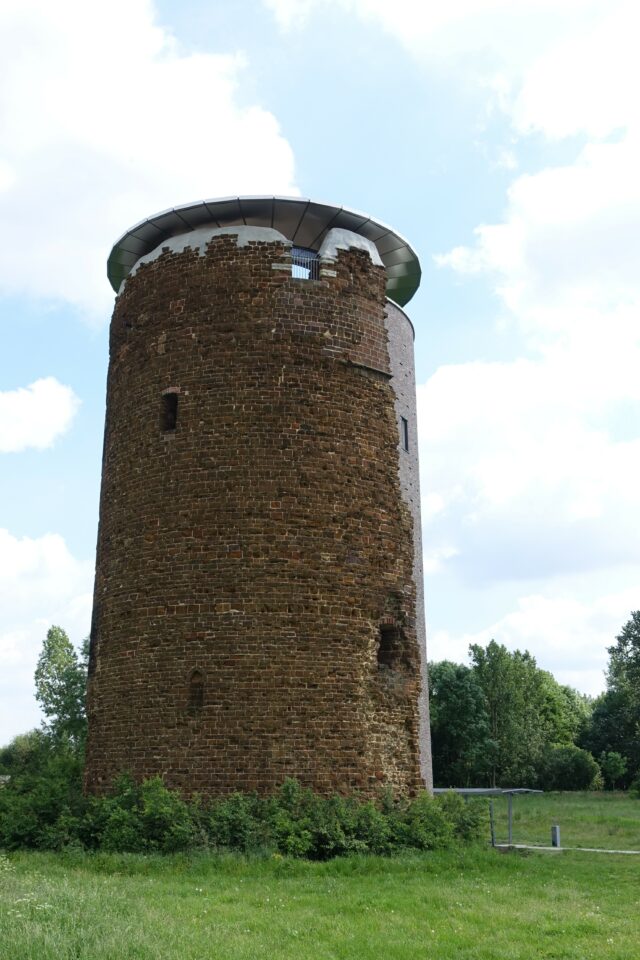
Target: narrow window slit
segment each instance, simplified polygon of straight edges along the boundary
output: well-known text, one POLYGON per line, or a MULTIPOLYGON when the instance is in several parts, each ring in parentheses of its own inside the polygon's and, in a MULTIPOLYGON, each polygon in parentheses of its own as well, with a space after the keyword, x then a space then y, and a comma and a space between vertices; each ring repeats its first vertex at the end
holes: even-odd
POLYGON ((189 678, 188 693, 188 712, 193 715, 201 714, 204 704, 204 676, 202 672, 198 670, 194 670, 189 678))
POLYGON ((405 417, 401 417, 401 439, 402 447, 405 451, 409 451, 409 436, 408 421, 405 417))
POLYGON ((170 392, 162 395, 161 412, 161 431, 166 432, 175 431, 177 424, 178 400, 178 392, 170 392))

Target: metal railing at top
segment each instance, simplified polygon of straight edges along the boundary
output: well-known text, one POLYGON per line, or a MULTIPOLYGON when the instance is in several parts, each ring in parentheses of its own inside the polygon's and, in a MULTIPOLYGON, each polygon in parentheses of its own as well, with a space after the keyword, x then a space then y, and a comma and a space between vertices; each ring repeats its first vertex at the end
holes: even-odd
POLYGON ((306 248, 293 246, 291 251, 292 269, 292 277, 301 279, 318 280, 319 276, 320 261, 317 252, 306 248))

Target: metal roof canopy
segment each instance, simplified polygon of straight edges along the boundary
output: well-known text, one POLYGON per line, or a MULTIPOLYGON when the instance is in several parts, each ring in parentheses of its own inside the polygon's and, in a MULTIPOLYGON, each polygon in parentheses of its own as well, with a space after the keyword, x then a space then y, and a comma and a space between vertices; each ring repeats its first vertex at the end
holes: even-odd
POLYGON ((545 791, 539 789, 525 788, 433 788, 433 794, 444 794, 452 792, 465 796, 495 796, 521 794, 541 794, 545 791))
POLYGON ((276 229, 297 246, 318 250, 329 230, 333 228, 345 229, 366 237, 376 245, 387 274, 386 294, 401 307, 407 304, 419 286, 421 273, 418 257, 407 241, 390 227, 365 214, 344 207, 315 202, 308 199, 283 197, 249 196, 206 200, 169 209, 148 218, 130 229, 114 245, 107 262, 107 276, 116 293, 139 258, 149 253, 170 237, 204 227, 261 226, 276 229))

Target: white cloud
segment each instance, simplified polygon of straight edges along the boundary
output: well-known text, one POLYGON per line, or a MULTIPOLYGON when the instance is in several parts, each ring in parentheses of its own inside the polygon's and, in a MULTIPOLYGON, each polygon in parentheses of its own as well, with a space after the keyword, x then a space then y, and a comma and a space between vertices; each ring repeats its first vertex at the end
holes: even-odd
POLYGON ((636 489, 640 469, 640 273, 640 190, 637 173, 640 156, 640 135, 630 114, 626 133, 614 142, 586 144, 573 163, 517 178, 509 189, 504 217, 499 223, 477 227, 475 246, 459 247, 436 259, 460 274, 484 276, 493 288, 503 313, 523 336, 523 358, 501 363, 476 362, 440 369, 420 392, 425 414, 422 418, 426 488, 440 495, 450 508, 437 516, 443 530, 437 534, 460 549, 452 561, 469 576, 541 576, 551 572, 634 562, 640 557, 640 518, 636 489), (483 559, 483 537, 493 545, 483 559))
POLYGON ((426 549, 423 554, 423 572, 426 577, 441 571, 445 567, 446 561, 456 556, 459 552, 457 548, 445 543, 426 549))
POLYGON ((628 589, 586 602, 564 595, 550 597, 537 594, 525 596, 519 599, 516 608, 485 628, 476 632, 453 635, 445 631, 439 631, 429 637, 429 658, 433 661, 448 659, 458 662, 467 662, 469 644, 485 645, 492 639, 512 650, 527 650, 535 656, 539 667, 551 671, 558 682, 571 685, 584 692, 594 695, 602 691, 605 685, 604 673, 608 660, 607 647, 611 646, 632 611, 638 608, 638 593, 636 589, 628 589))
POLYGON ((541 130, 549 138, 559 138, 582 132, 599 139, 628 124, 630 119, 638 117, 637 93, 640 70, 637 53, 638 7, 628 0, 600 4, 600 14, 595 22, 578 21, 570 33, 559 38, 552 32, 547 46, 524 73, 523 82, 512 108, 516 127, 522 131, 541 130))
MULTIPOLYGON (((509 117, 518 135, 541 130, 547 137, 556 138, 582 133, 599 138, 627 125, 630 116, 637 115, 637 92, 640 67, 637 52, 638 5, 628 0, 530 0, 453 0, 446 4, 425 3, 419 0, 329 0, 263 0, 285 32, 308 28, 313 17, 333 23, 338 15, 345 30, 344 18, 350 16, 380 28, 407 51, 422 68, 442 72, 460 89, 483 95, 487 117, 500 110, 509 117)), ((518 165, 515 151, 497 148, 497 165, 512 170, 518 165)))
POLYGON ((616 132, 612 141, 581 144, 573 161, 519 177, 511 184, 502 221, 477 227, 475 245, 455 247, 436 261, 462 275, 483 276, 492 287, 505 322, 522 335, 522 357, 508 363, 476 362, 440 369, 420 392, 423 406, 425 486, 448 503, 426 534, 459 548, 451 562, 472 579, 543 576, 557 572, 633 563, 640 559, 640 515, 635 488, 640 471, 640 272, 640 188, 636 171, 640 162, 640 124, 634 93, 640 83, 640 64, 628 38, 630 6, 614 3, 598 26, 552 42, 523 75, 522 93, 512 104, 515 127, 557 137, 582 132, 596 137, 616 132), (594 83, 603 84, 611 111, 594 94, 594 83))
MULTIPOLYGON (((631 437, 615 438, 614 428, 623 418, 604 421, 597 397, 591 397, 584 369, 571 369, 569 357, 560 354, 548 360, 505 363, 473 363, 441 368, 418 393, 423 488, 442 505, 437 512, 426 510, 424 542, 445 562, 473 582, 499 579, 542 577, 562 571, 593 569, 640 561, 640 519, 637 500, 637 481, 640 474, 640 430, 634 417, 631 437)), ((639 399, 629 404, 636 417, 640 414, 639 399)), ((615 389, 608 394, 614 410, 615 389)))
POLYGON ((640 161, 640 138, 634 130, 616 143, 587 144, 573 163, 517 178, 508 191, 506 212, 502 223, 477 227, 474 247, 459 247, 437 258, 439 265, 447 265, 464 274, 486 274, 495 286, 496 293, 527 335, 570 335, 574 343, 597 344, 599 357, 603 342, 625 346, 637 342, 637 309, 640 292, 638 271, 640 214, 640 188, 636 172, 640 161))
POLYGON ((93 572, 91 565, 78 562, 70 552, 61 535, 48 533, 39 538, 17 538, 4 528, 0 530, 0 744, 6 743, 15 735, 39 724, 39 712, 33 693, 33 673, 46 631, 51 624, 58 624, 66 630, 74 643, 78 644, 89 631, 93 572))
POLYGON ((105 261, 112 244, 132 223, 164 208, 207 197, 241 193, 295 193, 292 152, 273 115, 258 105, 243 105, 239 89, 245 64, 241 54, 183 54, 169 31, 156 25, 151 0, 114 0, 108 5, 65 0, 53 5, 45 0, 23 0, 0 4, 0 218, 12 227, 0 237, 0 292, 66 300, 91 313, 107 316, 112 295, 105 276, 105 261))
MULTIPOLYGON (((425 3, 421 0, 397 0, 392 5, 386 0, 262 0, 271 11, 282 29, 290 31, 307 27, 312 15, 335 22, 335 15, 351 15, 378 26, 400 43, 420 62, 428 66, 464 65, 475 78, 482 77, 489 88, 507 90, 511 79, 519 77, 524 67, 534 61, 539 51, 549 46, 553 38, 571 35, 578 28, 601 20, 606 12, 597 0, 521 0, 515 5, 512 0, 453 0, 445 4, 425 3)), ((465 83, 469 77, 459 76, 460 82, 465 83)), ((611 0, 610 8, 621 4, 611 0)))
POLYGON ((71 388, 60 383, 53 377, 46 377, 38 380, 27 387, 9 391, 0 392, 0 453, 23 451, 28 448, 43 449, 51 446, 57 438, 68 430, 79 407, 80 401, 71 388))

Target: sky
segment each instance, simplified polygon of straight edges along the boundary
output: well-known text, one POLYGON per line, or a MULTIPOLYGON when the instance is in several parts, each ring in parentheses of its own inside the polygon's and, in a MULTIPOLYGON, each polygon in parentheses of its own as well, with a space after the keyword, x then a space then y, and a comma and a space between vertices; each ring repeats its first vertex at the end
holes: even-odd
POLYGON ((469 643, 497 642, 529 652, 561 682, 593 695, 604 689, 608 647, 640 601, 640 74, 637 4, 618 0, 450 0, 444 5, 415 0, 115 0, 0 0, 0 744, 40 722, 33 691, 33 671, 48 625, 60 624, 78 646, 89 629, 97 524, 109 324, 114 296, 106 278, 106 260, 113 243, 135 222, 168 207, 208 198, 246 194, 299 195, 367 212, 407 237, 422 261, 422 285, 407 309, 416 329, 416 361, 429 659, 466 662, 469 643))

